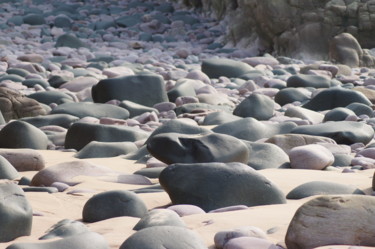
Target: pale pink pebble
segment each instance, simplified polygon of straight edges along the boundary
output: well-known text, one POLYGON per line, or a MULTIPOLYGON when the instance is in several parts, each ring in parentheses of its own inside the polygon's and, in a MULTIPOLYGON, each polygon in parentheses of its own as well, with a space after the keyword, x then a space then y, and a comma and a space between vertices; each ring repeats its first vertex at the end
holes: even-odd
POLYGON ((0 72, 5 72, 8 68, 8 63, 3 61, 0 61, 0 72))
POLYGON ((60 67, 57 65, 53 63, 48 63, 46 66, 46 68, 47 70, 53 72, 51 71, 56 71, 60 70, 60 67))
POLYGON ((135 145, 139 148, 140 148, 145 145, 145 144, 147 140, 147 137, 146 139, 138 140, 134 142, 135 145))
POLYGON ((104 118, 100 118, 99 122, 100 124, 113 125, 125 125, 126 127, 127 123, 126 120, 118 119, 114 118, 102 117, 104 118))
POLYGON ((175 102, 176 106, 181 106, 185 104, 192 103, 199 103, 199 99, 197 97, 189 96, 181 96, 177 98, 176 98, 175 102))
POLYGON ((168 91, 172 89, 176 84, 176 82, 172 80, 167 80, 165 85, 166 91, 168 91))
POLYGON ((352 152, 357 152, 365 148, 365 145, 362 143, 355 143, 350 145, 352 152))
POLYGON ((279 249, 276 245, 267 240, 258 238, 250 237, 238 237, 240 238, 235 238, 230 240, 225 244, 223 248, 226 249, 254 249, 252 248, 261 249, 279 249))
POLYGON ((264 88, 267 83, 270 79, 268 76, 259 76, 261 77, 256 77, 254 80, 254 81, 256 84, 257 85, 262 88, 264 88))
POLYGON ((220 76, 218 80, 219 80, 219 83, 229 83, 232 81, 230 79, 224 76, 220 76))
POLYGON ((82 118, 78 121, 76 122, 84 123, 88 123, 99 124, 100 122, 101 121, 97 118, 91 117, 84 117, 82 118))
POLYGON ((197 206, 188 204, 179 204, 177 205, 173 205, 166 208, 175 212, 181 217, 197 214, 204 214, 205 212, 204 210, 197 206))
POLYGON ((140 122, 134 119, 128 119, 126 120, 129 127, 130 125, 131 127, 140 125, 140 122))
POLYGON ((258 87, 255 83, 254 81, 250 80, 248 80, 237 89, 238 90, 240 94, 245 94, 243 93, 251 92, 257 89, 258 87))
POLYGON ((17 59, 21 61, 30 62, 39 63, 43 62, 44 59, 43 56, 42 56, 38 54, 26 54, 19 56, 17 59))
POLYGON ((45 126, 39 127, 40 130, 45 131, 61 132, 67 132, 67 129, 60 126, 54 125, 49 125, 45 126))
POLYGON ((108 78, 112 78, 124 76, 134 75, 134 71, 131 69, 127 67, 123 66, 119 66, 117 67, 113 67, 104 69, 102 73, 108 77, 108 78))
POLYGON ((34 90, 38 92, 45 91, 45 88, 38 84, 37 84, 33 86, 34 90))
POLYGON ((334 157, 332 153, 327 149, 323 146, 318 144, 308 144, 310 145, 305 145, 292 148, 289 153, 290 162, 291 168, 300 169, 322 170, 328 166, 332 165, 334 161, 334 157))
POLYGON ((375 78, 368 78, 364 80, 364 84, 362 85, 366 86, 375 85, 375 78))
POLYGON ((25 70, 31 73, 42 73, 46 71, 45 68, 38 64, 26 62, 22 62, 24 63, 20 63, 13 66, 15 68, 20 68, 25 70))
POLYGON ((260 89, 256 89, 253 93, 257 93, 265 95, 270 97, 274 97, 280 90, 276 88, 258 88, 260 89))
POLYGON ((155 130, 146 124, 142 124, 139 126, 140 128, 141 129, 148 132, 152 132, 155 130))
POLYGON ((199 80, 207 84, 210 84, 211 82, 210 78, 204 73, 202 71, 198 70, 193 70, 189 72, 186 76, 186 78, 191 79, 199 80))
POLYGON ((236 205, 234 206, 230 206, 217 209, 209 211, 209 213, 220 213, 233 211, 244 210, 248 209, 248 207, 244 205, 236 205))
POLYGON ((268 65, 260 64, 258 66, 257 64, 254 68, 255 70, 259 70, 263 71, 267 70, 271 70, 273 69, 272 66, 268 65))
POLYGON ((366 148, 357 152, 356 156, 361 156, 370 158, 375 159, 375 147, 369 147, 371 148, 366 148))
POLYGON ((52 110, 58 106, 56 103, 53 103, 49 104, 49 106, 52 110))
POLYGON ((176 113, 172 110, 169 111, 165 112, 163 112, 159 113, 159 118, 168 119, 176 119, 177 117, 176 113))
POLYGON ((330 71, 322 70, 315 70, 311 69, 306 73, 309 75, 315 75, 322 76, 326 77, 331 78, 333 77, 331 72, 330 71))
POLYGON ((146 168, 164 167, 167 167, 168 165, 161 161, 153 157, 151 157, 151 158, 147 160, 146 164, 146 168))
POLYGON ((196 94, 198 95, 199 94, 213 94, 217 93, 217 91, 214 87, 210 85, 205 85, 207 86, 204 86, 196 90, 196 94))
POLYGON ((320 70, 325 70, 331 72, 331 73, 334 78, 337 74, 339 69, 336 65, 326 64, 321 64, 319 67, 320 70))
POLYGON ((180 49, 176 51, 175 55, 181 58, 186 59, 189 55, 189 51, 185 49, 180 49))
POLYGON ((74 67, 86 67, 88 64, 89 63, 79 58, 68 58, 70 59, 66 59, 61 62, 62 65, 68 65, 74 67))
POLYGON ((63 84, 58 88, 63 88, 73 92, 79 92, 85 89, 86 88, 90 88, 95 85, 99 82, 99 80, 93 77, 86 77, 81 76, 83 77, 78 77, 63 84))
POLYGON ((354 166, 358 165, 363 167, 363 169, 374 169, 375 167, 375 159, 361 156, 362 157, 356 157, 352 159, 351 164, 353 166, 354 166))
POLYGON ((246 227, 242 227, 231 230, 226 230, 218 232, 215 234, 214 239, 215 247, 219 249, 223 248, 227 242, 231 240, 231 239, 243 237, 249 237, 263 239, 267 239, 267 234, 261 229, 257 227, 251 226, 244 226, 246 227))
POLYGON ((106 102, 106 104, 109 104, 116 105, 116 106, 120 105, 121 101, 119 100, 113 99, 106 102))
POLYGON ((27 87, 21 83, 19 82, 14 82, 10 80, 4 80, 0 82, 0 86, 3 87, 4 87, 16 90, 23 90, 27 89, 27 87))
POLYGON ((345 119, 345 121, 357 121, 358 119, 359 118, 355 115, 348 115, 345 119))
POLYGON ((160 112, 165 112, 173 110, 176 108, 176 104, 175 104, 171 102, 160 102, 162 103, 158 103, 153 106, 153 108, 157 109, 160 112))
POLYGON ((153 112, 146 112, 138 116, 133 118, 133 119, 137 120, 140 124, 144 124, 150 121, 157 121, 158 119, 157 114, 153 112))

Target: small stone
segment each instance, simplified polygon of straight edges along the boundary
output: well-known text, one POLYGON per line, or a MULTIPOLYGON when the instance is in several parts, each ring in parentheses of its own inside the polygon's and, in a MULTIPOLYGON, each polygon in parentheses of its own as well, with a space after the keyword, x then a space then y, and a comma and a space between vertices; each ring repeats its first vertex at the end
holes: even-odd
POLYGON ((308 145, 300 146, 294 148, 290 150, 289 154, 290 162, 290 167, 298 169, 308 169, 321 170, 330 165, 334 162, 334 156, 329 150, 322 146, 317 144, 312 144, 308 145))

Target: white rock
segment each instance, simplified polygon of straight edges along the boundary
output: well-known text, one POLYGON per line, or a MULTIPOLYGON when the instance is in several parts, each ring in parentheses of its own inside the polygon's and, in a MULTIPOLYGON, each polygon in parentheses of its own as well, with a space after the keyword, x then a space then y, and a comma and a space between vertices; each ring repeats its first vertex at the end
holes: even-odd
POLYGON ((291 168, 300 169, 304 169, 321 170, 328 166, 332 165, 334 161, 334 157, 332 153, 328 149, 321 145, 317 144, 312 144, 296 147, 290 150, 289 155, 291 168))

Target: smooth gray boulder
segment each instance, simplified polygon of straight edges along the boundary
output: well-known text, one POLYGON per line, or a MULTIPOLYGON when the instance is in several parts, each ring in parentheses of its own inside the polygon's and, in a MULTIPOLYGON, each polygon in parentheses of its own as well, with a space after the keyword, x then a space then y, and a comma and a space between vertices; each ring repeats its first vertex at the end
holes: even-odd
POLYGON ((147 208, 143 201, 135 194, 129 191, 123 190, 113 190, 111 191, 106 191, 95 195, 88 200, 85 204, 83 208, 82 215, 84 222, 95 222, 111 218, 123 216, 140 217, 140 218, 147 214, 147 208))
POLYGON ((220 208, 237 205, 255 206, 259 205, 280 204, 286 202, 285 197, 280 189, 262 175, 245 164, 237 163, 198 163, 194 164, 176 164, 170 165, 161 172, 159 179, 161 186, 165 189, 174 205, 179 204, 190 204, 198 206, 207 212, 213 210, 220 208))
POLYGON ((191 163, 214 162, 236 162, 247 163, 249 159, 249 152, 247 146, 240 140, 232 136, 223 134, 213 133, 197 135, 193 135, 174 133, 163 133, 152 137, 147 142, 147 148, 151 155, 163 162, 167 164, 180 163, 191 163))
POLYGON ((173 249, 207 249, 204 243, 198 234, 186 228, 179 227, 173 226, 156 226, 152 227, 146 228, 135 233, 125 240, 119 249, 133 249, 137 248, 148 249, 166 249, 164 248, 173 249))
POLYGON ((287 87, 302 87, 325 88, 329 88, 332 84, 331 80, 327 77, 318 75, 310 75, 298 74, 292 76, 287 79, 287 87))
POLYGON ((13 180, 19 176, 17 171, 15 168, 7 159, 0 155, 0 179, 4 179, 13 180))
POLYGON ((185 223, 183 221, 177 213, 171 210, 165 209, 155 209, 150 211, 147 214, 141 218, 138 223, 134 226, 133 230, 139 231, 148 227, 159 226, 168 226, 185 227, 185 223))
POLYGON ((374 217, 375 207, 375 200, 372 196, 352 195, 335 195, 333 196, 324 196, 318 197, 305 203, 298 209, 289 225, 285 239, 286 244, 288 249, 304 249, 313 248, 330 245, 350 245, 375 246, 375 238, 372 233, 375 229, 375 221, 374 217))
POLYGON ((22 236, 27 236, 31 234, 32 224, 32 208, 25 196, 24 192, 19 186, 14 183, 10 181, 5 180, 1 180, 0 183, 0 236, 0 242, 7 242, 15 239, 22 236))
POLYGON ((265 95, 259 94, 252 94, 241 102, 234 110, 233 113, 234 115, 242 117, 252 117, 258 120, 267 120, 271 118, 273 116, 274 112, 274 101, 269 97, 265 95))
POLYGON ((202 62, 202 72, 206 74, 209 78, 218 78, 222 76, 224 76, 230 78, 236 78, 254 69, 253 68, 253 67, 243 62, 229 59, 221 58, 215 58, 213 59, 207 59, 202 62))
POLYGON ((125 155, 129 153, 134 152, 138 150, 138 147, 132 142, 104 142, 92 141, 86 145, 79 152, 75 154, 75 157, 82 159, 85 158, 94 158, 115 157, 121 155, 125 155))

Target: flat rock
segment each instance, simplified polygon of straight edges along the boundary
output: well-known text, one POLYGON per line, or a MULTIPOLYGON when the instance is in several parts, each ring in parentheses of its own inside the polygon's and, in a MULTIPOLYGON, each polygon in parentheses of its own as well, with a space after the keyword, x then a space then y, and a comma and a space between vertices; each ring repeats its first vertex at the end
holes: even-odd
POLYGON ((30 186, 51 186, 55 182, 59 182, 67 184, 71 186, 78 184, 80 181, 73 180, 75 176, 102 176, 108 174, 112 174, 115 172, 108 168, 103 166, 96 165, 85 161, 72 161, 70 162, 65 162, 53 165, 40 171, 33 177, 30 186))
POLYGON ((356 102, 364 104, 370 106, 372 105, 371 101, 363 94, 360 92, 348 89, 338 87, 334 87, 321 91, 308 102, 301 107, 305 107, 304 108, 316 111, 320 111, 329 110, 333 109, 337 107, 345 107, 351 104, 356 102))
POLYGON ((321 124, 312 125, 304 126, 297 127, 290 131, 291 133, 298 134, 303 134, 317 136, 322 136, 331 138, 339 144, 349 144, 359 143, 368 144, 372 139, 374 135, 374 131, 372 127, 366 124, 357 122, 349 121, 338 121, 334 122, 329 122, 321 124))
POLYGON ((285 203, 285 198, 283 193, 272 183, 262 175, 248 166, 240 163, 199 163, 195 164, 174 164, 169 166, 163 170, 159 177, 159 181, 170 197, 173 204, 190 204, 198 206, 207 212, 216 209, 236 205, 241 205, 252 206, 285 203))
POLYGON ((147 214, 141 218, 138 223, 134 226, 133 230, 138 231, 142 229, 144 229, 148 227, 159 226, 168 226, 185 227, 185 223, 183 221, 177 213, 171 210, 165 209, 155 209, 150 211, 147 214))
POLYGON ((125 109, 114 105, 108 104, 95 103, 81 102, 76 103, 66 103, 59 105, 52 110, 50 114, 67 114, 75 116, 80 118, 87 117, 93 117, 97 118, 108 117, 120 119, 127 119, 129 116, 129 112, 125 109))
POLYGON ((251 94, 250 96, 245 99, 234 109, 233 114, 237 116, 244 117, 252 117, 258 120, 267 120, 271 118, 273 116, 274 112, 274 102, 270 97, 260 94, 251 94))
POLYGON ((214 162, 238 162, 247 163, 249 159, 249 152, 246 145, 240 140, 232 136, 214 133, 198 135, 191 135, 175 133, 163 133, 150 138, 147 143, 147 150, 157 159, 167 164, 180 163, 191 163, 214 162))
POLYGON ((32 224, 32 208, 26 198, 22 189, 17 185, 12 182, 5 180, 0 181, 0 198, 1 202, 0 209, 0 220, 1 224, 0 229, 0 242, 7 242, 15 239, 22 236, 27 236, 31 234, 32 224))
POLYGON ((307 145, 299 146, 291 149, 288 154, 290 159, 290 164, 291 168, 300 169, 304 169, 321 170, 331 165, 334 161, 334 157, 332 153, 328 149, 321 145, 317 144, 309 144, 307 145))
POLYGON ((307 202, 298 209, 289 225, 285 240, 288 249, 313 248, 328 245, 350 245, 375 246, 375 239, 372 232, 375 228, 375 222, 373 216, 375 204, 375 200, 372 196, 350 195, 344 195, 340 196, 321 196, 307 202))
POLYGON ((108 125, 85 123, 74 123, 68 130, 65 141, 65 148, 72 148, 77 150, 81 150, 85 146, 92 141, 105 142, 134 142, 140 140, 145 139, 149 137, 149 133, 139 129, 132 127, 117 125, 108 125))
POLYGON ((320 181, 315 181, 311 182, 308 182, 300 185, 291 190, 287 195, 287 199, 300 199, 315 195, 343 195, 348 194, 346 195, 357 194, 364 195, 365 193, 357 188, 349 186, 345 184, 341 184, 337 183, 320 181))
POLYGON ((206 74, 209 78, 218 78, 222 76, 224 76, 230 78, 236 78, 248 72, 249 71, 253 70, 253 67, 243 62, 232 60, 230 59, 217 58, 213 59, 207 59, 202 62, 202 72, 206 74))
POLYGON ((38 171, 44 168, 45 166, 45 161, 43 155, 36 150, 30 149, 0 149, 0 155, 10 162, 11 165, 18 171, 38 171))
POLYGON ((129 153, 134 152, 138 150, 138 147, 132 142, 102 142, 92 141, 86 145, 74 156, 81 159, 84 158, 96 158, 111 157, 115 157, 121 155, 125 155, 129 153))
POLYGON ((171 226, 157 226, 143 229, 135 233, 125 240, 119 249, 132 249, 136 248, 149 249, 161 249, 165 248, 172 249, 205 249, 207 248, 198 234, 186 228, 171 226))
POLYGON ((278 134, 290 133, 293 129, 298 126, 294 123, 290 122, 278 123, 264 123, 257 120, 253 118, 244 118, 242 119, 226 123, 219 125, 212 129, 213 132, 230 135, 244 140, 251 141, 256 141, 263 138, 268 138, 278 134))
POLYGON ((108 191, 97 194, 90 198, 85 204, 83 208, 82 215, 84 222, 95 222, 111 218, 123 216, 140 217, 140 218, 147 214, 147 208, 143 201, 135 194, 129 191, 123 190, 111 190, 113 191, 108 191))
POLYGON ((303 87, 324 88, 328 88, 332 86, 332 84, 331 80, 327 77, 322 76, 318 75, 312 75, 298 74, 292 76, 287 79, 287 87, 303 87))
POLYGON ((127 100, 131 101, 135 103, 151 107, 158 103, 169 101, 165 90, 164 81, 161 76, 155 75, 133 75, 131 76, 127 76, 116 78, 110 79, 106 79, 99 81, 99 83, 92 87, 92 97, 95 102, 100 103, 104 103, 111 100, 115 99, 120 101, 127 100))
POLYGON ((48 137, 40 130, 34 126, 25 122, 16 120, 9 123, 3 128, 0 131, 0 148, 21 148, 38 149, 43 150, 47 149, 48 143, 48 137))

